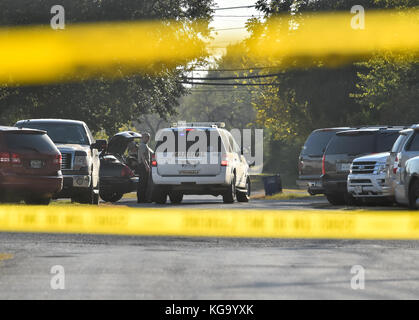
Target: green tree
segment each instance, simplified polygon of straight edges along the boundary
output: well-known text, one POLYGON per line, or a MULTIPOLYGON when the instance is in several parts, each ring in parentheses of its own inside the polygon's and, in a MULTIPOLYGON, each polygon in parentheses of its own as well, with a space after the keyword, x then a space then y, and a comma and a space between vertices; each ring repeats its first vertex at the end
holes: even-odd
MULTIPOLYGON (((182 65, 166 67, 157 74, 146 74, 126 76, 117 80, 98 78, 94 80, 60 83, 48 85, 28 86, 2 87, 0 93, 0 123, 7 125, 13 124, 17 119, 46 117, 53 118, 69 118, 83 120, 96 132, 104 129, 107 134, 112 135, 123 125, 144 113, 154 113, 165 117, 174 113, 179 98, 187 92, 180 81, 190 61, 185 61, 182 65)), ((194 37, 195 41, 201 41, 209 36, 208 24, 211 18, 213 0, 103 0, 99 1, 83 0, 64 0, 59 3, 66 9, 66 24, 99 21, 131 21, 160 19, 164 21, 175 20, 184 24, 188 36, 194 37)), ((3 0, 0 4, 0 25, 7 26, 42 24, 49 24, 51 18, 50 9, 57 1, 47 0, 34 1, 28 0, 3 0)), ((205 56, 205 52, 194 62, 199 64, 205 56)))

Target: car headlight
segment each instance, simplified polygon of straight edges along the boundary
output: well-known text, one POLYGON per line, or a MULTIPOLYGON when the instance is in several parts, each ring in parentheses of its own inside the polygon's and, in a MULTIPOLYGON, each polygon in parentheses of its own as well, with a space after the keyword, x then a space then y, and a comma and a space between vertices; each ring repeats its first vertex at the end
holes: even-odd
POLYGON ((90 167, 90 161, 88 157, 86 152, 77 151, 74 158, 74 167, 75 169, 79 169, 85 167, 90 167))
POLYGON ((386 164, 384 163, 380 163, 382 164, 378 164, 376 167, 376 173, 379 174, 386 173, 386 164))

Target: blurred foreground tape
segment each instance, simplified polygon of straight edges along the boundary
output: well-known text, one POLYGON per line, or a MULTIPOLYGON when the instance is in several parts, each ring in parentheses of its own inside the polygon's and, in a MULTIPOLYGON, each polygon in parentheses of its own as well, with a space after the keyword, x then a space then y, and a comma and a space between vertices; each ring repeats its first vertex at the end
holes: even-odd
POLYGON ((188 210, 166 209, 143 209, 104 207, 71 207, 1 206, 0 211, 0 231, 26 232, 73 233, 128 235, 168 236, 237 237, 294 238, 374 239, 419 239, 419 215, 405 211, 395 212, 368 212, 358 211, 351 213, 345 213, 341 211, 303 211, 227 210, 188 210))
MULTIPOLYGON (((195 59, 204 55, 217 42, 207 43, 206 49, 200 35, 176 22, 167 23, 155 22, 133 22, 129 23, 90 24, 68 25, 65 30, 55 31, 47 27, 5 28, 0 31, 0 84, 27 84, 82 80, 102 76, 113 78, 123 77, 128 74, 143 72, 147 74, 189 63, 195 59)), ((269 22, 260 30, 256 32, 257 36, 247 41, 247 52, 236 52, 240 59, 244 54, 255 60, 278 59, 283 67, 300 67, 323 64, 336 65, 362 58, 367 58, 377 52, 388 50, 394 52, 408 53, 411 59, 417 59, 419 51, 419 10, 413 10, 405 12, 385 11, 366 11, 366 23, 365 30, 355 30, 351 28, 351 20, 354 16, 348 12, 309 15, 297 18, 282 16, 269 22), (291 24, 295 30, 288 31, 291 24)), ((241 40, 232 38, 228 41, 241 40)))
POLYGON ((406 11, 383 11, 365 10, 365 29, 353 29, 351 25, 351 19, 355 16, 347 12, 323 14, 315 14, 308 17, 300 17, 293 20, 281 18, 274 19, 266 24, 266 28, 262 31, 263 36, 249 40, 248 44, 250 52, 254 59, 283 59, 283 67, 292 66, 299 67, 321 65, 337 65, 359 59, 364 59, 383 51, 406 54, 408 59, 417 60, 419 56, 419 9, 406 11), (283 32, 294 25, 295 31, 283 32))
POLYGON ((55 31, 48 27, 41 27, 0 29, 0 83, 13 84, 42 83, 78 80, 99 76, 117 78, 131 73, 140 71, 149 73, 158 72, 166 67, 172 68, 180 64, 185 64, 198 57, 204 52, 203 44, 184 30, 181 24, 175 22, 169 25, 158 22, 137 22, 133 23, 110 23, 70 25, 64 30, 55 31))

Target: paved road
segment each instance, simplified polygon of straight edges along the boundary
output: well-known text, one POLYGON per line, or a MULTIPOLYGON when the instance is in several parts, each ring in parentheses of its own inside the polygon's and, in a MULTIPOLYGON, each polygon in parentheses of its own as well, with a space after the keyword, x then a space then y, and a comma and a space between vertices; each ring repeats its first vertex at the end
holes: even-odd
MULTIPOLYGON (((419 298, 419 241, 369 241, 321 240, 245 239, 154 237, 124 237, 120 236, 29 234, 0 233, 0 299, 209 299, 356 299, 419 298), (351 268, 355 265, 361 265, 365 270, 365 290, 355 290, 351 288, 351 268), (63 266, 65 274, 65 290, 53 290, 50 283, 53 276, 51 268, 57 265, 63 266)), ((253 201, 248 205, 258 208, 280 207, 296 209, 328 205, 320 197, 312 206, 305 200, 276 201, 271 203, 253 201)), ((184 207, 224 207, 222 203, 209 199, 191 198, 184 207)), ((124 204, 136 206, 131 200, 124 204)))
POLYGON ((335 206, 330 205, 325 197, 310 197, 287 200, 256 200, 252 199, 249 203, 245 203, 223 204, 222 197, 202 196, 190 196, 185 196, 183 202, 180 204, 171 204, 169 200, 166 205, 148 204, 137 204, 136 199, 123 199, 116 203, 116 205, 123 205, 131 207, 135 207, 184 208, 217 209, 256 209, 293 210, 343 210, 371 209, 378 210, 406 210, 408 209, 394 206, 369 206, 357 207, 335 206))

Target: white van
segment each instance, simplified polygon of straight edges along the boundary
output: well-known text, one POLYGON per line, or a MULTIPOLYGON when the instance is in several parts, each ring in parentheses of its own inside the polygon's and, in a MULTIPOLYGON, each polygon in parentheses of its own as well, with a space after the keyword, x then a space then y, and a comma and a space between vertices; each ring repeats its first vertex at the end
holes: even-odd
POLYGON ((156 137, 156 149, 152 159, 152 179, 154 184, 153 195, 153 201, 161 204, 166 203, 168 195, 172 203, 181 203, 184 194, 202 195, 207 194, 215 196, 222 195, 224 203, 233 203, 236 197, 239 202, 249 202, 250 190, 249 166, 239 146, 230 133, 222 128, 224 124, 202 123, 183 123, 159 131, 156 137))

